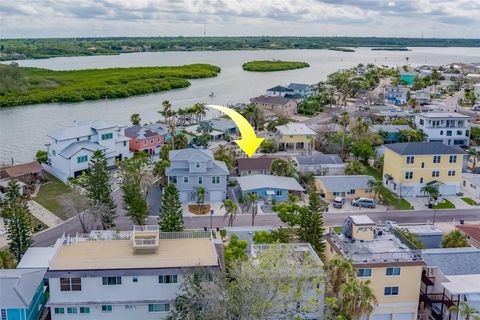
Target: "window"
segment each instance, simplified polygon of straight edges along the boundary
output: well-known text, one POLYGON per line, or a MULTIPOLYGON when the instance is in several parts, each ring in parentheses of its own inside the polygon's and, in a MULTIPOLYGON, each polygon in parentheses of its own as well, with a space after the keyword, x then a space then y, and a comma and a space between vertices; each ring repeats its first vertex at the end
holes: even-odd
POLYGON ((89 314, 90 312, 90 307, 80 307, 80 313, 83 314, 89 314))
POLYGON ((283 196, 283 191, 279 190, 276 191, 276 196, 283 196))
POLYGON ((170 176, 169 179, 169 181, 176 184, 177 182, 177 177, 175 176, 170 176))
POLYGON ((189 177, 188 176, 184 176, 183 178, 183 182, 186 183, 190 182, 189 181, 189 177))
POLYGON ((105 133, 107 134, 102 134, 101 136, 101 140, 108 140, 113 138, 113 133, 105 133))
POLYGON ((462 135, 463 131, 462 133, 462 130, 457 130, 457 135, 462 135))
POLYGON ((449 163, 456 163, 457 159, 457 156, 455 155, 451 155, 449 158, 449 163))
POLYGON ((420 125, 424 125, 424 120, 422 119, 420 119, 419 123, 420 121, 420 125))
POLYGON ((421 164, 421 168, 424 168, 425 167, 425 163, 423 161, 421 164))
POLYGON ((65 312, 64 308, 54 308, 54 313, 57 314, 64 314, 65 312))
POLYGON ((127 141, 123 141, 123 146, 126 147, 127 145, 127 141))
POLYGON ((470 135, 470 131, 468 130, 465 131, 465 136, 469 137, 470 135))
POLYGON ((7 320, 7 318, 6 309, 1 309, 1 320, 7 320))
POLYGON ((441 130, 440 133, 440 135, 443 135, 443 130, 441 130))
POLYGON ((413 179, 413 172, 405 172, 405 179, 413 179))
POLYGON ((77 163, 83 163, 88 161, 88 156, 86 155, 82 156, 77 157, 77 163))
POLYGON ((452 131, 451 130, 447 130, 446 132, 446 136, 452 136, 452 131))
POLYGON ((386 276, 399 276, 400 274, 400 268, 398 267, 389 267, 391 268, 386 268, 386 276))
POLYGON ((448 176, 455 176, 455 170, 449 170, 448 172, 448 176))
POLYGON ((77 312, 77 308, 75 307, 68 307, 67 309, 67 313, 70 314, 76 314, 77 312))
POLYGON ((432 171, 432 177, 439 177, 439 171, 432 171))
POLYGON ((60 290, 63 291, 81 291, 81 278, 60 278, 60 290))
POLYGON ((459 127, 463 127, 464 125, 464 121, 463 120, 459 120, 457 123, 458 128, 459 127))
POLYGON ((154 143, 154 139, 151 139, 150 142, 152 145, 154 143))
POLYGON ((441 161, 441 156, 433 156, 433 163, 440 163, 441 161))
POLYGON ((333 196, 338 196, 341 194, 338 192, 333 192, 333 196))
POLYGON ((198 184, 201 184, 199 185, 203 184, 203 176, 199 176, 198 179, 198 184))
POLYGON ((125 305, 125 309, 134 310, 135 308, 135 306, 133 305, 125 305))
POLYGON ((149 304, 148 306, 149 312, 168 312, 170 309, 170 305, 167 303, 163 303, 165 304, 149 304))
POLYGON ((102 305, 102 312, 112 312, 112 305, 102 305))
POLYGON ((198 162, 196 162, 195 165, 196 168, 200 168, 200 163, 198 162))
POLYGON ((406 159, 406 163, 409 164, 413 164, 414 162, 414 156, 407 156, 406 159))
POLYGON ((138 278, 137 277, 133 277, 132 280, 132 282, 137 283, 138 282, 138 278))
POLYGON ((353 195, 357 192, 356 191, 355 189, 351 189, 348 193, 348 194, 353 195))
POLYGON ((122 283, 122 278, 120 277, 102 277, 102 284, 105 285, 121 285, 122 283))
POLYGON ((220 176, 212 176, 212 184, 220 184, 220 176))
POLYGON ((422 176, 420 179, 420 183, 423 183, 424 182, 424 178, 422 176))
POLYGON ((90 141, 91 140, 91 136, 88 136, 88 140, 90 141))
POLYGON ((385 287, 384 290, 384 295, 388 296, 393 295, 398 295, 399 293, 399 287, 397 286, 395 287, 385 287))
POLYGON ((158 283, 163 283, 167 284, 172 283, 178 283, 178 276, 176 275, 160 275, 158 281, 160 282, 158 283))
POLYGON ((372 269, 368 268, 363 268, 365 269, 358 269, 357 272, 357 276, 360 277, 370 277, 372 274, 372 269))

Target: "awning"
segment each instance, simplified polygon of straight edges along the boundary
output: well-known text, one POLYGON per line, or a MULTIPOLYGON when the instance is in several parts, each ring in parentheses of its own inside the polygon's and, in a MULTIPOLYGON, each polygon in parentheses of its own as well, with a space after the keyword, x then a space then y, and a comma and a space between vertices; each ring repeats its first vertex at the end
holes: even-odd
POLYGON ((432 180, 434 181, 431 181, 425 184, 428 186, 437 186, 442 185, 445 183, 436 180, 432 180))

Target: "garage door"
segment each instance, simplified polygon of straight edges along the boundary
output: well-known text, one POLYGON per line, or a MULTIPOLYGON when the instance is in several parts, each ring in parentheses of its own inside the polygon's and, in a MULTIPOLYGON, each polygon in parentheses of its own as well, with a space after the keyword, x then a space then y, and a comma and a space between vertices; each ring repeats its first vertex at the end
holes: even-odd
POLYGON ((184 191, 181 191, 180 194, 180 201, 182 202, 186 202, 190 200, 189 197, 189 196, 188 192, 184 191))
POLYGON ((414 319, 414 314, 412 313, 397 313, 393 315, 393 320, 410 320, 414 319))
POLYGON ((444 196, 452 195, 456 195, 457 190, 455 185, 440 185, 439 188, 439 193, 444 196))
POLYGON ((392 314, 374 314, 369 318, 372 320, 391 320, 392 314))
POLYGON ((210 201, 220 201, 224 200, 224 192, 222 191, 211 191, 210 194, 210 201))

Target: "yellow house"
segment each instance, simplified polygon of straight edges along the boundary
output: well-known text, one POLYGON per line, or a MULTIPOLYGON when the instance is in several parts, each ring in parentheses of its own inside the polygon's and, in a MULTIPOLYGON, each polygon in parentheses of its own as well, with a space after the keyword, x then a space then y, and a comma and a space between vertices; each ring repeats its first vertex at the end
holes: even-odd
POLYGON ((276 127, 276 134, 275 139, 277 143, 278 150, 297 151, 297 149, 308 151, 312 151, 315 143, 316 132, 308 127, 303 123, 287 123, 289 124, 281 125, 276 127))
POLYGON ((366 197, 373 197, 372 189, 368 186, 368 182, 375 179, 374 177, 366 175, 339 175, 337 176, 315 176, 315 183, 316 189, 320 194, 323 197, 328 200, 332 200, 336 197, 339 196, 347 198, 366 197))
POLYGON ((421 257, 419 250, 405 240, 394 227, 378 227, 367 215, 351 216, 346 219, 343 233, 339 234, 332 228, 326 238, 327 244, 326 255, 327 261, 338 255, 351 259, 359 280, 371 280, 371 285, 378 302, 370 318, 372 320, 388 320, 392 319, 409 320, 417 320, 417 314, 420 291, 422 269, 425 264, 421 257))
POLYGON ((457 146, 452 146, 437 142, 409 142, 385 145, 383 176, 383 185, 401 197, 412 196, 421 196, 425 194, 420 190, 427 185, 436 187, 441 195, 445 196, 457 194, 460 190, 462 171, 465 155, 465 151, 457 146))

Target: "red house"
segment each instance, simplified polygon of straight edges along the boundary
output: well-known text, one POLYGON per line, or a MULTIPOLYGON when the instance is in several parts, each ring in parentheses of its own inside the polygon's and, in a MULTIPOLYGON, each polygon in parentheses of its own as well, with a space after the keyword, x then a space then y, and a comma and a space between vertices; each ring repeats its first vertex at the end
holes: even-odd
POLYGON ((131 139, 129 142, 129 148, 131 152, 143 151, 149 154, 149 155, 153 155, 157 153, 162 145, 165 144, 165 136, 167 133, 165 129, 160 126, 155 126, 155 128, 144 126, 131 126, 125 129, 125 135, 131 139))

